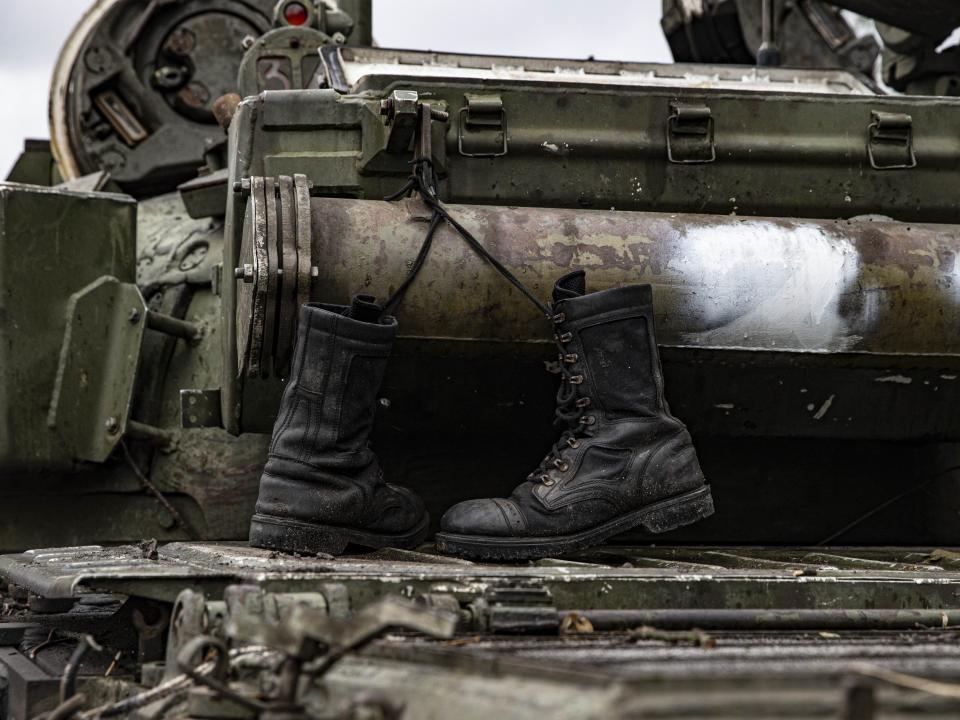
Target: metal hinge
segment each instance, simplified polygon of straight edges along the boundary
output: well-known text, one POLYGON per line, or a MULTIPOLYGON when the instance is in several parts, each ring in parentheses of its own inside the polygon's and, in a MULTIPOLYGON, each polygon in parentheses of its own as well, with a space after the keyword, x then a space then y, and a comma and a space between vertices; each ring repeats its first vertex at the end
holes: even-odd
POLYGON ((872 167, 877 170, 908 169, 916 166, 917 162, 912 143, 912 118, 909 114, 872 111, 871 116, 871 123, 868 127, 868 156, 872 167))
POLYGON ((700 164, 714 162, 716 158, 716 150, 714 140, 714 119, 710 108, 704 105, 687 105, 674 103, 670 105, 671 112, 667 125, 667 152, 669 162, 679 164, 700 164))
POLYGON ((497 95, 483 95, 467 94, 465 98, 466 104, 460 111, 459 136, 459 153, 467 157, 498 157, 508 154, 507 117, 501 97, 497 95))
POLYGON ((559 616, 551 594, 547 588, 528 585, 507 585, 488 588, 483 597, 474 600, 468 607, 468 613, 472 618, 473 627, 481 632, 500 633, 546 633, 555 634, 559 627, 559 616))

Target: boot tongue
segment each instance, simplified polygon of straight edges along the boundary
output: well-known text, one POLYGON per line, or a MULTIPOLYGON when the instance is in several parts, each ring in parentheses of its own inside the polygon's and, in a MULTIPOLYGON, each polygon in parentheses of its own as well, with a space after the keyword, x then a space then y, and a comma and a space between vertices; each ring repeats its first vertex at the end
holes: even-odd
POLYGON ((580 297, 586 294, 585 270, 576 270, 562 277, 556 282, 553 293, 553 299, 555 303, 564 300, 580 297))
POLYGON ((376 302, 375 297, 368 295, 356 295, 346 316, 361 322, 374 323, 378 322, 382 314, 383 310, 376 302))

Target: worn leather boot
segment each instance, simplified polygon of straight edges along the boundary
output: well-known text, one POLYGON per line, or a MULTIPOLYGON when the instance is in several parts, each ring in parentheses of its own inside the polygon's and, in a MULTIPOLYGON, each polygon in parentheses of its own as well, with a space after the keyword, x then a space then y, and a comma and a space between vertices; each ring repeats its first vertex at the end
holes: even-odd
POLYGON ((613 535, 637 528, 658 534, 699 520, 713 514, 713 502, 685 424, 671 415, 664 397, 664 383, 654 331, 651 286, 633 285, 585 295, 585 274, 579 270, 562 278, 555 286, 553 312, 562 379, 555 419, 563 433, 542 463, 508 498, 471 500, 452 507, 442 519, 436 545, 441 552, 481 560, 525 560, 559 555, 599 544, 613 535))
POLYGON ((413 548, 423 542, 428 531, 428 515, 421 500, 411 491, 385 483, 378 459, 368 445, 379 389, 397 331, 397 321, 391 317, 381 318, 381 309, 369 296, 357 296, 350 307, 312 304, 301 307, 297 341, 289 380, 284 392, 249 536, 252 546, 291 552, 341 554, 348 544, 371 548, 413 548))

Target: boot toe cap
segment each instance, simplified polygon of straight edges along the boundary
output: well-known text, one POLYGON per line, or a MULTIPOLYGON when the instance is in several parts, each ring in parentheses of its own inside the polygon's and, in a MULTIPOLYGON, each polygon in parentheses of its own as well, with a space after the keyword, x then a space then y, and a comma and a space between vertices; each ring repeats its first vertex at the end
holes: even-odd
POLYGON ((511 500, 493 499, 478 499, 459 503, 446 512, 441 520, 441 530, 447 533, 504 537, 522 534, 526 527, 526 521, 520 509, 511 500))

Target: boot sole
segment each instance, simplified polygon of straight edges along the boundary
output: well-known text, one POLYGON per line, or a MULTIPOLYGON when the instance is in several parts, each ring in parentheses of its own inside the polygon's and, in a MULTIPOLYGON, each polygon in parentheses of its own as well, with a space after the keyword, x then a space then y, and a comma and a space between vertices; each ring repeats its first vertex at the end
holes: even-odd
POLYGON ((355 529, 309 523, 261 514, 254 515, 251 524, 249 541, 251 546, 289 553, 342 555, 349 544, 371 549, 395 548, 402 549, 413 549, 425 542, 429 529, 429 515, 425 513, 417 525, 408 532, 400 534, 387 534, 373 533, 355 529))
POLYGON ((438 533, 436 537, 437 550, 442 553, 476 560, 497 561, 523 561, 563 555, 600 544, 612 536, 638 528, 654 534, 664 533, 699 521, 715 513, 710 487, 705 485, 696 490, 655 503, 584 531, 568 535, 544 537, 504 537, 438 533))

